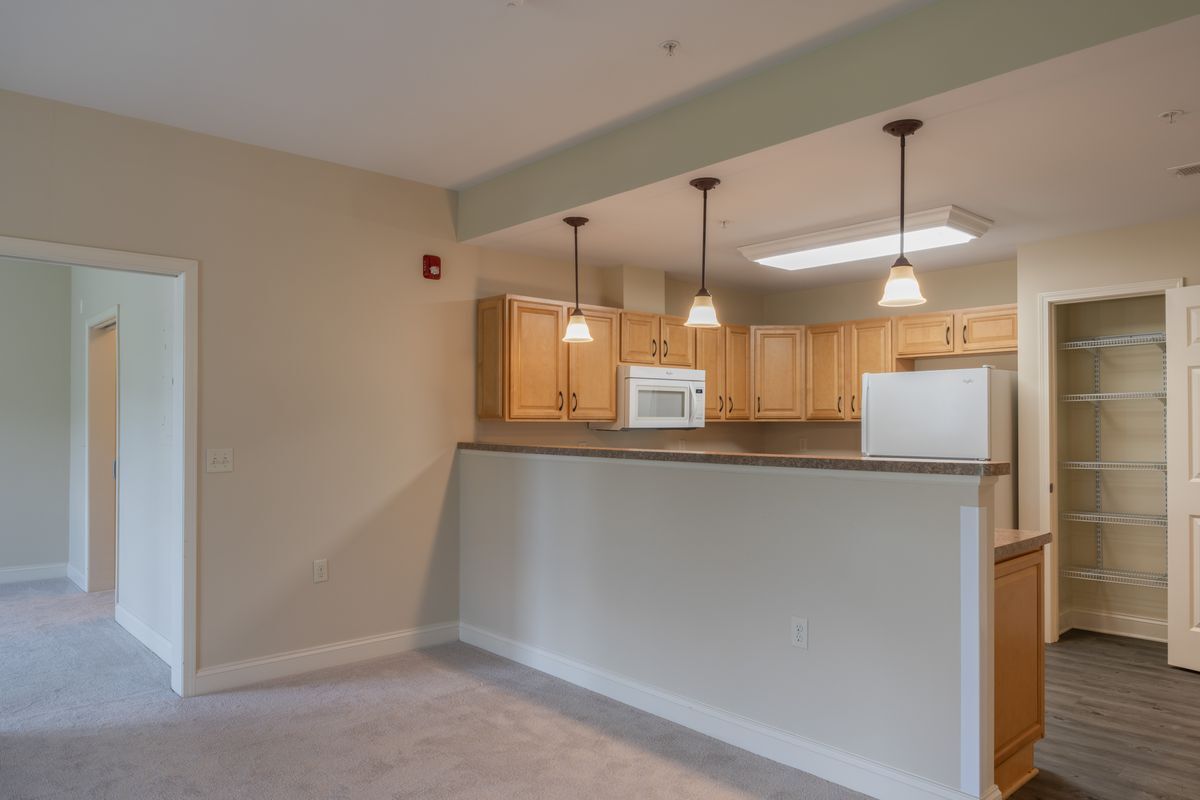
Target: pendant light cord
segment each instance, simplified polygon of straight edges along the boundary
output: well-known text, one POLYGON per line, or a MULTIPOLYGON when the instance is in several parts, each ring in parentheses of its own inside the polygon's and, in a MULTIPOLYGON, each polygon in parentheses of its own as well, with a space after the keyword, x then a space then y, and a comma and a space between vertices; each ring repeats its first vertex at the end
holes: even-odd
POLYGON ((578 246, 578 226, 573 226, 574 238, 575 294, 575 310, 580 312, 579 297, 579 269, 578 246))
POLYGON ((900 140, 901 161, 900 168, 900 257, 904 258, 905 216, 905 195, 906 177, 905 173, 906 155, 906 136, 901 135, 900 140))
POLYGON ((701 291, 706 290, 706 261, 707 239, 707 201, 708 191, 706 188, 703 193, 702 242, 702 268, 701 291))

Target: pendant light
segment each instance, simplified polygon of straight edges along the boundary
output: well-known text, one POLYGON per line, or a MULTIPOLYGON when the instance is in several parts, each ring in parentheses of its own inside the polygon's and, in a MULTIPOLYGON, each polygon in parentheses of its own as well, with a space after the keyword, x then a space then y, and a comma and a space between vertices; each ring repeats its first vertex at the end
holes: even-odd
POLYGON ((883 295, 878 304, 884 307, 903 307, 923 304, 927 301, 922 295, 912 266, 904 254, 905 210, 905 187, 906 183, 905 160, 906 138, 922 127, 923 121, 914 119, 903 119, 891 122, 884 126, 884 131, 900 139, 900 252, 890 271, 883 295))
POLYGON ((574 238, 575 307, 570 313, 563 341, 579 343, 593 341, 584 315, 580 308, 579 299, 579 278, 578 229, 589 221, 587 217, 571 216, 562 220, 573 228, 574 238))
POLYGON ((705 285, 706 271, 707 225, 707 200, 708 192, 720 184, 720 180, 712 177, 704 177, 691 180, 690 185, 703 192, 703 214, 701 268, 701 286, 694 299, 688 318, 684 324, 689 327, 708 328, 716 328, 720 327, 711 296, 705 285))

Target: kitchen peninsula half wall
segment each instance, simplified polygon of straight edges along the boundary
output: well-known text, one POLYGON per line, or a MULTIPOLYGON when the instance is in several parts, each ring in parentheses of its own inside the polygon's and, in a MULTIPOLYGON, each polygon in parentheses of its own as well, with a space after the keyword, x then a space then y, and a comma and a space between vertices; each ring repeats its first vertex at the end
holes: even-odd
POLYGON ((461 561, 461 635, 463 640, 744 748, 878 797, 995 798, 991 634, 995 481, 1010 469, 1006 463, 666 451, 461 443, 457 455, 461 561))

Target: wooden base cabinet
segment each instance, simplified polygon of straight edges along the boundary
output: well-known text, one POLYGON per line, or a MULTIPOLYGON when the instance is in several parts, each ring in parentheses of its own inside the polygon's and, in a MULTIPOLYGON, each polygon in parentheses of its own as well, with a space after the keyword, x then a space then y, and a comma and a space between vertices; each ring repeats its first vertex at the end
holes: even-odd
POLYGON ((616 419, 616 377, 621 311, 593 306, 582 306, 594 341, 568 344, 563 342, 569 303, 516 296, 502 296, 479 300, 477 307, 476 355, 477 417, 511 421, 612 420, 616 419))
POLYGON ((1043 552, 1038 551, 996 563, 994 584, 995 742, 995 779, 1005 799, 1038 774, 1033 762, 1034 744, 1044 736, 1043 552))
POLYGON ((805 328, 801 326, 754 326, 753 331, 753 358, 754 402, 752 417, 758 420, 803 420, 805 404, 804 380, 805 374, 805 328))

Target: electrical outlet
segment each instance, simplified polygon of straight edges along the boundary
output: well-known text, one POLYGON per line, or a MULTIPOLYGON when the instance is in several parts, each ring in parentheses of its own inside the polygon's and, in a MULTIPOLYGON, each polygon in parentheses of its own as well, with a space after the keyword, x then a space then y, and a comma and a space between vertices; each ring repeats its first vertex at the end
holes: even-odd
POLYGON ((217 449, 211 448, 206 450, 206 472, 211 473, 234 472, 233 453, 233 448, 223 448, 217 449))
POLYGON ((313 561, 313 582, 317 583, 328 581, 328 566, 327 559, 319 559, 313 561))
POLYGON ((807 618, 791 617, 791 642, 793 646, 804 649, 808 649, 808 622, 807 618))

